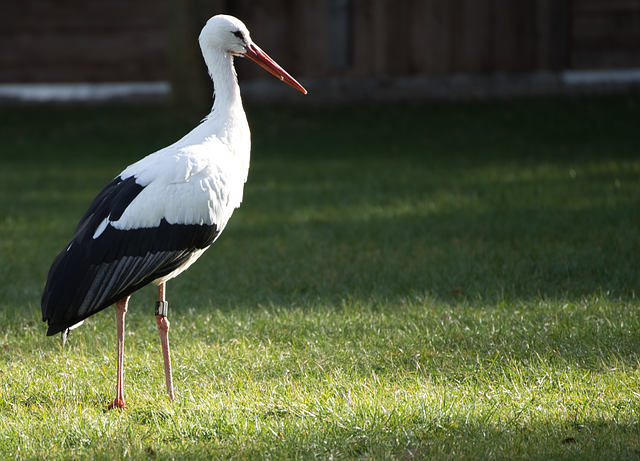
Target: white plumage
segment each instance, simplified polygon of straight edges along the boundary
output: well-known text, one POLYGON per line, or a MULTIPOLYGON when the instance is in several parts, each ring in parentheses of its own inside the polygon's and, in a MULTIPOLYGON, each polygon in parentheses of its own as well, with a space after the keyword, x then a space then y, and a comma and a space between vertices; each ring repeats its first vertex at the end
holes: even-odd
POLYGON ((233 212, 241 204, 250 161, 250 131, 243 108, 233 62, 233 56, 246 56, 299 91, 306 92, 297 82, 252 42, 248 30, 241 21, 230 16, 218 15, 208 21, 199 38, 202 53, 214 84, 215 99, 211 113, 193 130, 177 142, 130 165, 100 192, 81 220, 71 241, 52 263, 42 300, 43 320, 49 323, 48 336, 62 331, 64 340, 68 332, 89 316, 115 303, 118 315, 118 382, 116 398, 112 406, 122 408, 124 404, 121 368, 123 344, 124 316, 130 294, 149 283, 159 284, 158 321, 163 347, 168 394, 173 398, 167 336, 169 325, 166 319, 165 282, 183 272, 212 244, 225 227, 233 212))
POLYGON ((250 160, 250 131, 243 108, 232 60, 233 53, 242 54, 246 52, 241 38, 229 33, 228 28, 240 31, 246 40, 250 40, 248 31, 242 22, 230 16, 217 16, 208 21, 199 39, 205 61, 215 85, 215 100, 212 111, 201 124, 176 143, 148 156, 126 168, 120 175, 123 179, 133 176, 145 189, 129 206, 116 226, 121 229, 157 226, 163 217, 171 224, 217 224, 219 231, 224 228, 234 209, 241 205, 244 184, 247 180, 250 160), (154 199, 159 196, 164 197, 161 204, 154 199))

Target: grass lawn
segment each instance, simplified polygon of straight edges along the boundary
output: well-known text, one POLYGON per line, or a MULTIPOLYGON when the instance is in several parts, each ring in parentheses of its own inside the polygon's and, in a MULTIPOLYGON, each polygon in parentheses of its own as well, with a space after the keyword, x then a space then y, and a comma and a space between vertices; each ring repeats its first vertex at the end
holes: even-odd
POLYGON ((189 271, 168 284, 176 400, 170 404, 165 396, 161 351, 154 316, 155 289, 149 286, 131 297, 125 347, 125 411, 104 411, 115 393, 115 310, 110 308, 94 316, 70 335, 68 347, 61 349, 59 336, 48 338, 40 313, 40 298, 50 263, 70 238, 80 217, 98 191, 127 165, 182 136, 190 127, 161 107, 0 107, 0 459, 9 459, 437 459, 640 459, 640 93, 631 95, 335 108, 252 108, 247 112, 253 132, 253 160, 243 203, 220 238, 189 271))

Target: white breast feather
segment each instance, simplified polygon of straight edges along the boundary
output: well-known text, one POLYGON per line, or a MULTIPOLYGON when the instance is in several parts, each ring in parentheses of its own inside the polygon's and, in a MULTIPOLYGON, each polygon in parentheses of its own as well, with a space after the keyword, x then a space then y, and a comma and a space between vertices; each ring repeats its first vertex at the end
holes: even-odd
POLYGON ((126 229, 158 226, 163 218, 170 224, 215 224, 219 231, 223 229, 235 208, 240 205, 245 178, 245 174, 242 160, 231 153, 226 144, 213 137, 201 143, 178 148, 174 145, 153 154, 128 167, 121 175, 123 180, 133 175, 137 183, 145 187, 126 209, 119 220, 110 222, 115 228, 126 229))

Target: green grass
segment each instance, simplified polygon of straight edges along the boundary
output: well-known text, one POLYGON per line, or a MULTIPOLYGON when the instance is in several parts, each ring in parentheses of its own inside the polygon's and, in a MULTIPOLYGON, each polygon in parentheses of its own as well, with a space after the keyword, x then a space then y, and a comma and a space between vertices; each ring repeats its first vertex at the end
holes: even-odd
POLYGON ((154 290, 149 286, 133 296, 127 319, 125 374, 126 411, 104 411, 115 392, 115 316, 112 308, 93 317, 71 334, 68 348, 61 349, 59 338, 46 338, 38 304, 50 263, 70 238, 79 218, 98 191, 127 165, 178 138, 190 128, 161 107, 0 107, 0 459, 399 459, 640 459, 640 304, 638 300, 640 237, 640 94, 578 98, 295 109, 254 108, 248 112, 253 132, 253 159, 245 197, 220 239, 188 272, 168 284, 176 401, 166 401, 159 340, 153 316, 154 290))

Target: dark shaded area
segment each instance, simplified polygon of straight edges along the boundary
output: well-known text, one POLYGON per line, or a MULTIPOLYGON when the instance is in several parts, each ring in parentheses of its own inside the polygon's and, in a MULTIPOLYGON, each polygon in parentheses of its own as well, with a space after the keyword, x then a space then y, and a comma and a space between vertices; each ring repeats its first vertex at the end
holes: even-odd
MULTIPOLYGON (((413 460, 436 459, 449 459, 474 460, 496 457, 508 459, 521 458, 530 459, 589 459, 593 458, 634 459, 640 454, 637 444, 632 442, 625 446, 619 444, 620 438, 632 439, 638 436, 634 422, 617 424, 604 420, 567 419, 561 426, 546 422, 525 423, 516 417, 511 421, 507 430, 492 424, 491 415, 475 418, 471 421, 456 420, 446 417, 436 417, 427 421, 416 415, 414 420, 405 422, 404 427, 379 427, 372 431, 351 427, 328 433, 323 439, 307 440, 291 435, 275 445, 270 454, 274 456, 293 451, 297 456, 306 458, 329 457, 340 459, 363 458, 413 460)), ((212 442, 218 439, 218 434, 224 434, 224 426, 199 434, 198 440, 209 442, 201 448, 188 450, 188 456, 216 457, 224 453, 212 442)), ((262 458, 263 454, 250 444, 234 454, 248 458, 262 458)), ((386 415, 381 414, 382 419, 394 419, 386 415)))
MULTIPOLYGON (((253 133, 252 167, 243 202, 222 237, 185 278, 173 286, 185 288, 188 304, 210 299, 214 304, 267 302, 298 298, 341 298, 352 295, 381 298, 428 292, 442 300, 555 297, 579 298, 601 291, 626 298, 634 296, 639 275, 633 256, 640 250, 638 200, 640 196, 637 148, 640 143, 640 100, 637 94, 604 97, 311 109, 248 109, 253 133)), ((68 216, 46 232, 59 233, 63 245, 71 237, 71 228, 97 191, 128 164, 175 140, 189 129, 161 109, 124 108, 2 108, 4 146, 1 160, 12 173, 4 182, 1 220, 18 219, 58 222, 47 210, 63 207, 68 216)))
POLYGON ((610 98, 377 107, 318 111, 301 118, 290 117, 287 111, 256 112, 251 125, 263 128, 254 135, 253 167, 239 221, 232 221, 226 238, 239 245, 269 236, 271 244, 264 254, 275 254, 260 274, 253 274, 250 263, 240 264, 252 292, 267 288, 266 298, 296 293, 317 297, 354 294, 381 297, 427 292, 447 300, 456 286, 468 299, 559 297, 579 298, 602 290, 624 298, 634 296, 638 274, 633 256, 640 249, 639 174, 636 158, 640 137, 634 126, 640 121, 637 96, 610 98))

